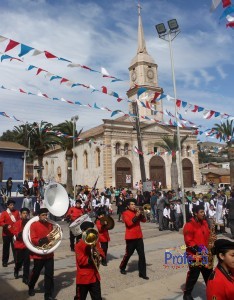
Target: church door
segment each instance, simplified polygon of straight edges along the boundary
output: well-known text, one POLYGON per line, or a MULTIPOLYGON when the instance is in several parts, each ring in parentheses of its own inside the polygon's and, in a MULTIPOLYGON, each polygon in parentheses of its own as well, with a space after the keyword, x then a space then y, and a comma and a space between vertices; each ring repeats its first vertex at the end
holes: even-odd
POLYGON ((132 188, 132 165, 129 159, 125 158, 121 158, 119 159, 118 159, 115 165, 115 174, 116 184, 116 188, 127 187, 132 188))
POLYGON ((165 164, 164 159, 159 156, 156 156, 152 157, 149 163, 150 175, 150 180, 152 181, 161 182, 162 187, 165 188, 166 186, 166 179, 165 164))
POLYGON ((192 187, 194 181, 193 170, 193 165, 191 161, 188 159, 186 158, 182 160, 183 175, 184 185, 185 188, 192 187))

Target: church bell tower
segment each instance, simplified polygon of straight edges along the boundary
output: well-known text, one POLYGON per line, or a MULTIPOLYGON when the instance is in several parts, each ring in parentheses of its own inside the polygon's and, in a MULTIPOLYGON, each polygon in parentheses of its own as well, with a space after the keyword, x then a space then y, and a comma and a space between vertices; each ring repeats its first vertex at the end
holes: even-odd
MULTIPOLYGON (((150 116, 160 121, 163 119, 163 114, 158 112, 162 112, 162 101, 158 101, 155 103, 151 103, 156 92, 162 93, 164 91, 158 85, 157 65, 152 57, 148 53, 146 47, 142 22, 141 13, 141 8, 138 3, 138 47, 136 56, 132 60, 129 68, 130 80, 130 88, 127 95, 130 100, 134 100, 137 99, 137 92, 140 87, 143 87, 147 89, 147 91, 141 95, 139 100, 145 104, 146 106, 153 105, 153 107, 157 112, 157 113, 138 104, 139 116, 150 116)), ((133 107, 132 103, 129 103, 129 111, 133 113, 133 107)))

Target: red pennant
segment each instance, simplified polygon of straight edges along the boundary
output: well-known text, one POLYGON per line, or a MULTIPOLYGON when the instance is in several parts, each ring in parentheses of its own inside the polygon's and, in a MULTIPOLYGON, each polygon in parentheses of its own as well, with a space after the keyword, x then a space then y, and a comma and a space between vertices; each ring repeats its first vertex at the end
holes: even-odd
POLYGON ((47 51, 44 51, 46 58, 50 59, 51 58, 57 58, 57 56, 56 56, 51 53, 47 51))
POLYGON ((177 99, 176 102, 176 106, 179 107, 181 106, 181 100, 177 99))
POLYGON ((13 49, 14 48, 19 45, 19 42, 13 41, 15 40, 10 40, 4 52, 6 52, 13 49))
POLYGON ((22 93, 27 93, 21 89, 18 90, 22 93))
POLYGON ((108 94, 107 93, 107 88, 104 86, 102 86, 102 93, 108 94))
POLYGON ((42 71, 46 71, 40 68, 38 68, 36 75, 40 74, 42 71))
POLYGON ((234 28, 234 22, 233 21, 226 24, 227 29, 229 27, 234 28))
POLYGON ((68 82, 69 80, 65 78, 62 78, 60 82, 60 84, 65 83, 63 82, 68 82))
POLYGON ((117 98, 117 101, 120 102, 124 99, 121 98, 117 98))
POLYGON ((49 98, 46 94, 42 94, 44 97, 49 98))
POLYGON ((150 105, 148 101, 146 101, 146 108, 151 109, 150 105))
POLYGON ((227 6, 231 5, 231 0, 222 0, 223 4, 223 8, 227 7, 227 6))
POLYGON ((190 111, 194 112, 197 112, 198 110, 198 106, 196 105, 194 105, 194 109, 190 111))

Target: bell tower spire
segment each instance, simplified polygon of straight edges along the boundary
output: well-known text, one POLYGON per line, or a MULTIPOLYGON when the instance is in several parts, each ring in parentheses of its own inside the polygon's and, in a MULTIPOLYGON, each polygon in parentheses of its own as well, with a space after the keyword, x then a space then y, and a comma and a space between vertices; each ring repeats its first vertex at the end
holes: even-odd
MULTIPOLYGON (((158 82, 157 65, 152 57, 147 52, 142 21, 141 12, 142 8, 139 1, 137 6, 138 10, 138 31, 137 52, 135 56, 132 60, 130 64, 129 70, 130 76, 130 89, 127 93, 128 98, 131 100, 135 100, 137 97, 137 91, 139 87, 144 87, 148 90, 141 95, 142 100, 138 99, 142 102, 144 102, 145 106, 138 105, 139 116, 147 116, 154 115, 157 120, 163 120, 163 114, 154 111, 162 112, 162 101, 157 102, 154 106, 152 110, 146 108, 151 105, 150 98, 153 98, 155 92, 160 92, 164 91, 158 86, 158 82)), ((129 103, 129 108, 130 112, 134 112, 133 111, 132 103, 129 103)))

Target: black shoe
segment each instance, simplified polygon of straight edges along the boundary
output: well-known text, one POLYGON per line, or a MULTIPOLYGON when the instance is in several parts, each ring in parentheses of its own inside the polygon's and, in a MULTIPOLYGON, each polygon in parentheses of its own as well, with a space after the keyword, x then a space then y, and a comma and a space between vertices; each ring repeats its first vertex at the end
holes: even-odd
POLYGON ((31 296, 35 296, 35 292, 34 288, 29 288, 28 295, 31 296))
POLYGON ((8 263, 7 262, 3 262, 2 265, 3 267, 7 267, 8 265, 8 263))
POLYGON ((27 285, 28 285, 28 281, 29 282, 27 278, 23 278, 22 281, 24 283, 27 285))
POLYGON ((43 299, 45 300, 57 300, 55 298, 50 296, 51 297, 47 297, 43 299))
POLYGON ((184 293, 183 298, 183 300, 194 300, 194 299, 191 295, 191 294, 184 293))
POLYGON ((102 264, 102 266, 107 266, 107 262, 103 261, 102 264))
POLYGON ((163 231, 164 230, 160 228, 159 231, 163 231))
POLYGON ((120 269, 120 273, 124 275, 128 274, 127 273, 124 269, 120 269))
POLYGON ((149 280, 149 277, 145 275, 139 274, 139 277, 146 280, 149 280))
POLYGON ((14 278, 17 279, 19 278, 18 270, 17 272, 15 269, 14 274, 14 278))

